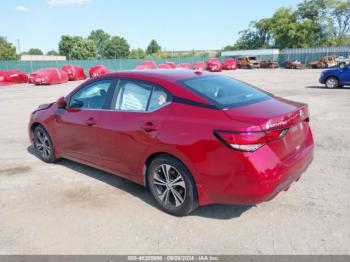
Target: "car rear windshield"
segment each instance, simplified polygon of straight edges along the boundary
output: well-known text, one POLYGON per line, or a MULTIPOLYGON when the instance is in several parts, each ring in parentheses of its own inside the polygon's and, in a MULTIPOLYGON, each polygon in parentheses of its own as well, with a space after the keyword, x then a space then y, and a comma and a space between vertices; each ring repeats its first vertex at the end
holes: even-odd
POLYGON ((262 91, 249 85, 234 79, 228 77, 222 76, 206 76, 208 77, 203 77, 184 80, 180 81, 179 84, 206 99, 211 102, 219 108, 224 109, 245 105, 251 104, 266 100, 272 98, 269 94, 262 91))

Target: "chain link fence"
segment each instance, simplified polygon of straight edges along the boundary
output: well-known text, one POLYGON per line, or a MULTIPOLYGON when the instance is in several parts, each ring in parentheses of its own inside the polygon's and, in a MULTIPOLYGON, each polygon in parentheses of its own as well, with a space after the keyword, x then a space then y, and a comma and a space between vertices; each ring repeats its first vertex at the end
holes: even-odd
POLYGON ((308 66, 310 62, 315 61, 327 56, 334 56, 338 57, 342 56, 346 58, 350 57, 350 46, 345 46, 341 47, 334 47, 312 48, 306 48, 288 49, 278 50, 274 49, 252 50, 247 50, 222 52, 223 57, 231 57, 237 59, 241 57, 248 56, 253 56, 257 57, 261 61, 273 61, 278 62, 280 66, 283 66, 286 61, 292 61, 297 60, 304 64, 308 66))
POLYGON ((87 72, 92 66, 99 65, 104 65, 112 71, 127 70, 134 69, 138 65, 144 61, 154 61, 159 64, 166 62, 174 62, 177 64, 184 63, 188 63, 192 64, 197 61, 206 61, 208 58, 201 56, 197 56, 195 57, 185 57, 150 59, 152 58, 140 59, 112 59, 90 60, 85 60, 49 61, 0 61, 0 70, 9 70, 13 69, 20 70, 26 73, 30 73, 36 70, 43 68, 60 68, 64 65, 78 65, 83 67, 87 72))
MULTIPOLYGON (((173 58, 158 58, 154 59, 150 58, 140 59, 114 59, 92 60, 78 60, 56 61, 0 61, 0 70, 6 70, 15 69, 20 70, 26 73, 30 73, 41 68, 60 68, 66 64, 83 66, 87 72, 92 66, 99 65, 104 65, 112 71, 127 70, 133 69, 138 65, 144 61, 154 61, 158 64, 170 61, 177 64, 184 63, 188 63, 192 64, 197 61, 205 61, 209 58, 203 56, 185 57, 180 57, 173 58)), ((268 50, 244 50, 231 52, 233 55, 229 55, 229 52, 223 52, 221 57, 219 57, 223 62, 227 57, 237 58, 244 56, 256 56, 261 61, 273 61, 278 62, 280 66, 283 66, 286 61, 297 60, 306 65, 323 57, 328 56, 335 56, 337 57, 342 56, 346 58, 350 57, 350 46, 344 47, 332 47, 316 48, 290 49, 278 50, 274 49, 268 50)))
POLYGON ((334 56, 338 57, 341 56, 346 57, 344 58, 350 57, 350 46, 346 47, 334 47, 314 48, 292 49, 285 49, 280 52, 278 60, 280 64, 282 64, 286 61, 295 60, 297 60, 301 62, 306 65, 307 65, 311 62, 318 60, 323 57, 328 56, 334 56))

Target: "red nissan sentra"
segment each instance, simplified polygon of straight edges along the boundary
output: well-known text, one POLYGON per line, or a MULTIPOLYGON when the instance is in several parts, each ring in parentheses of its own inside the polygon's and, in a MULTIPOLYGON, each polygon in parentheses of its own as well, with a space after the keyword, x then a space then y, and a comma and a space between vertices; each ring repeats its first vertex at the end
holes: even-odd
POLYGON ((309 122, 309 111, 307 105, 277 97, 235 79, 210 73, 181 70, 145 70, 113 73, 97 77, 84 83, 65 97, 59 98, 56 102, 42 105, 32 113, 29 125, 30 140, 44 162, 54 162, 60 158, 66 158, 108 171, 147 187, 163 211, 180 216, 188 214, 198 206, 216 203, 251 205, 272 199, 278 193, 289 188, 294 181, 298 181, 301 175, 312 161, 314 144, 309 122))

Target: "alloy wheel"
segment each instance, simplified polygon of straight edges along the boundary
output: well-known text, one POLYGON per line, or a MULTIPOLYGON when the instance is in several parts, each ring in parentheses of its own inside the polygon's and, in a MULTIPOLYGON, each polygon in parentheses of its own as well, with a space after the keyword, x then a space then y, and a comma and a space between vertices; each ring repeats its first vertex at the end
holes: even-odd
POLYGON ((46 133, 41 130, 36 133, 35 141, 35 145, 37 149, 40 153, 41 155, 44 159, 48 159, 50 158, 52 149, 50 143, 49 139, 46 133))
POLYGON ((153 174, 152 182, 158 197, 161 202, 167 206, 173 208, 177 208, 181 206, 185 202, 186 194, 186 186, 185 181, 181 173, 174 167, 168 164, 163 164, 156 168, 153 174))
POLYGON ((338 85, 338 81, 334 78, 329 78, 327 81, 326 86, 329 88, 336 88, 338 85))

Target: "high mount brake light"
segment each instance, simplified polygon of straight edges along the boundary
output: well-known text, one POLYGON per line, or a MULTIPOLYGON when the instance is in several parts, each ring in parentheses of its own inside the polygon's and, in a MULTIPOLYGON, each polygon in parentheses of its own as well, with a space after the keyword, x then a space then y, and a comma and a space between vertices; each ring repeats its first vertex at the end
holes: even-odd
POLYGON ((276 130, 257 132, 241 132, 219 131, 214 131, 214 133, 219 140, 229 147, 237 150, 249 152, 253 152, 257 150, 263 146, 267 143, 284 137, 288 130, 289 129, 280 129, 276 130))

